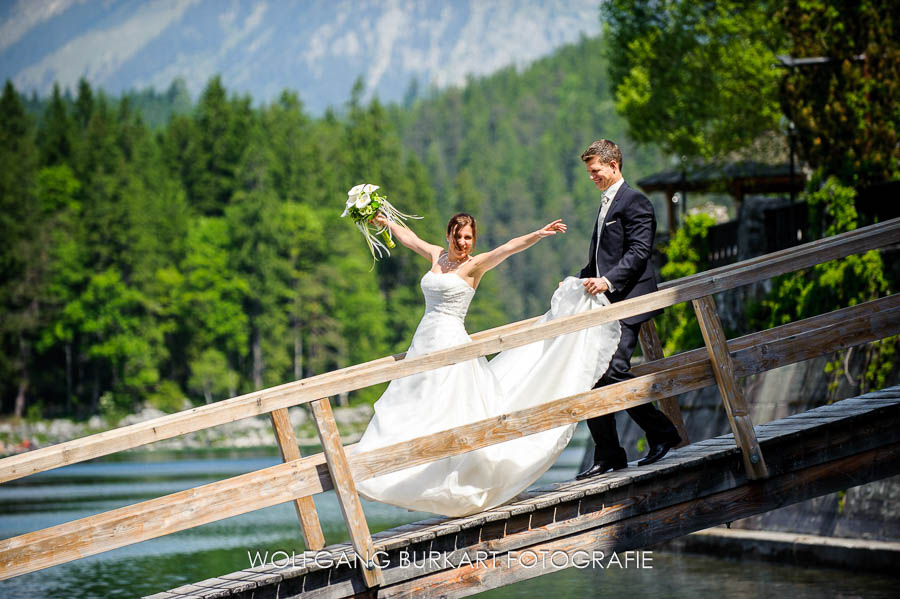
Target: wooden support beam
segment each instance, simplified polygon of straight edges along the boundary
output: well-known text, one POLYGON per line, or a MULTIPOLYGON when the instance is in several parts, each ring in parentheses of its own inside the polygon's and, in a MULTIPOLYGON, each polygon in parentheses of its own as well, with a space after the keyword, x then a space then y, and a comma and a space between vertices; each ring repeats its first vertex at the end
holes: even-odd
MULTIPOLYGON (((333 488, 323 453, 239 476, 0 541, 0 579, 4 579, 285 502, 333 488)), ((678 362, 673 368, 652 371, 634 379, 503 416, 484 420, 425 438, 415 439, 370 452, 354 454, 349 459, 356 480, 362 480, 508 440, 716 384, 709 361, 704 355, 689 363, 680 363, 681 355, 664 359, 661 363, 678 362)), ((747 376, 900 333, 900 294, 743 337, 733 343, 736 376, 747 376)))
MULTIPOLYGON (((308 550, 316 551, 325 547, 325 539, 314 501, 311 496, 296 498, 294 504, 304 537, 305 543, 308 550)), ((302 459, 287 408, 281 408, 270 413, 277 442, 284 462, 289 462, 302 459)))
POLYGON ((741 449, 745 468, 749 479, 762 479, 769 476, 765 461, 753 428, 753 424, 745 400, 741 386, 737 382, 733 360, 728 350, 727 340, 712 296, 706 296, 692 301, 694 306, 720 393, 737 445, 741 449))
MULTIPOLYGON (((651 318, 643 323, 640 330, 639 339, 643 354, 646 362, 661 360, 664 356, 660 339, 654 322, 651 318)), ((682 447, 689 444, 689 439, 680 409, 676 397, 670 397, 659 400, 658 404, 661 410, 669 419, 676 428, 682 441, 675 447, 682 447)))
POLYGON ((360 569, 366 584, 370 588, 380 586, 383 582, 383 577, 378 563, 375 549, 353 478, 353 474, 342 443, 328 398, 324 398, 311 403, 315 420, 333 484, 357 558, 362 561, 360 569))

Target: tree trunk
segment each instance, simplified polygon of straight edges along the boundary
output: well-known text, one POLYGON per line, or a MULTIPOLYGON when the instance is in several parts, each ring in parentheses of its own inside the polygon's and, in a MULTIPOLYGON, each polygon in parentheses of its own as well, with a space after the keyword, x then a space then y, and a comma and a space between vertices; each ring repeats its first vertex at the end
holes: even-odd
POLYGON ((72 379, 72 344, 68 342, 64 345, 66 364, 66 399, 65 404, 66 413, 70 415, 72 411, 73 388, 72 379))
POLYGON ((20 332, 19 339, 19 345, 21 369, 21 373, 20 380, 14 406, 14 416, 19 419, 24 415, 26 399, 26 395, 29 384, 28 368, 29 348, 28 343, 20 332))
POLYGON ((251 349, 253 362, 252 371, 253 382, 255 389, 263 389, 263 371, 264 367, 261 346, 261 341, 259 331, 255 326, 251 334, 251 341, 252 347, 251 349))
POLYGON ((28 386, 28 381, 27 376, 23 375, 23 377, 20 381, 17 395, 15 400, 14 415, 17 419, 23 416, 25 407, 26 393, 28 386))
POLYGON ((303 376, 303 344, 302 331, 298 323, 295 323, 294 328, 295 335, 294 336, 294 380, 300 380, 303 376))

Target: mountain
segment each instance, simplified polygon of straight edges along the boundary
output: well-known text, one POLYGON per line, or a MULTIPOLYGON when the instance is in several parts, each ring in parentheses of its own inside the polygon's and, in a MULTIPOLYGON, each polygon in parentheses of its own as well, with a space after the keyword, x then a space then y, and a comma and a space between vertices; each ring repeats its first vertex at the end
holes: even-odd
POLYGON ((401 101, 430 86, 444 87, 464 83, 468 75, 483 75, 512 64, 521 67, 561 46, 600 33, 599 0, 301 0, 147 0, 19 0, 0 4, 0 77, 11 79, 19 91, 47 95, 55 81, 73 92, 80 77, 112 94, 149 87, 165 91, 175 78, 182 78, 195 98, 212 75, 219 74, 228 90, 251 95, 255 101, 270 102, 285 88, 297 90, 307 109, 314 113, 345 102, 356 79, 361 78, 367 92, 387 101, 401 101))

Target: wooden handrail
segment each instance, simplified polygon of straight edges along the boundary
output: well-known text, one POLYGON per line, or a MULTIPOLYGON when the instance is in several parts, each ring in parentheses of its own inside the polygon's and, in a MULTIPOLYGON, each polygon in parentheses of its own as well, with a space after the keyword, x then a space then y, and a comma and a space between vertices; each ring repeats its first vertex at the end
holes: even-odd
POLYGON ((588 312, 534 325, 534 319, 497 328, 473 336, 473 342, 409 359, 400 354, 247 394, 212 404, 10 457, 0 460, 0 483, 54 468, 95 458, 241 419, 304 403, 486 355, 695 299, 871 249, 900 242, 900 218, 898 218, 753 259, 715 269, 662 285, 659 291, 588 312))
MULTIPOLYGON (((185 529, 329 490, 333 487, 322 453, 221 481, 0 541, 0 578, 8 578, 185 529)), ((417 438, 369 452, 354 453, 352 445, 345 448, 355 482, 575 422, 717 384, 705 349, 689 352, 690 360, 668 358, 639 366, 642 375, 637 378, 421 438, 417 438)), ((728 350, 733 357, 736 376, 743 377, 900 333, 900 293, 729 341, 728 350)))

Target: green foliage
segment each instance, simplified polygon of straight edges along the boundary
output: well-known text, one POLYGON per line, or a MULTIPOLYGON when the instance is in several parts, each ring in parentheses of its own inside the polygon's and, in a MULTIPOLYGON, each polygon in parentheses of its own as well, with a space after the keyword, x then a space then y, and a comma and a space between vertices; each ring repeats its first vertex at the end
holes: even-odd
POLYGON ((239 378, 238 373, 231 369, 225 354, 213 348, 207 348, 196 358, 191 361, 190 366, 191 375, 188 381, 188 388, 193 392, 202 396, 207 404, 217 400, 222 399, 236 395, 239 378))
POLYGON ((672 0, 660 3, 654 0, 612 0, 601 5, 610 75, 617 109, 627 118, 629 135, 638 141, 659 143, 665 151, 691 160, 712 158, 747 149, 748 141, 776 132, 780 115, 777 92, 780 73, 771 66, 776 63, 775 54, 784 42, 778 27, 772 23, 770 2, 672 0))
POLYGON ((43 402, 39 401, 35 402, 28 406, 25 417, 26 421, 33 424, 38 422, 42 420, 43 416, 43 402))
MULTIPOLYGON (((673 280, 689 276, 707 269, 708 265, 703 258, 709 255, 707 235, 710 227, 716 224, 713 217, 704 213, 698 213, 686 217, 680 227, 664 249, 667 260, 660 273, 664 280, 673 280)), ((703 346, 703 340, 692 305, 688 303, 681 303, 668 308, 656 318, 660 339, 665 341, 663 349, 665 356, 703 346)))
MULTIPOLYGON (((754 327, 761 328, 776 326, 878 298, 891 293, 880 252, 874 250, 818 265, 810 269, 781 276, 774 280, 772 289, 763 303, 763 308, 755 317, 754 327)), ((828 236, 856 229, 857 216, 854 204, 856 194, 853 189, 840 184, 833 176, 818 188, 807 193, 807 200, 811 208, 813 226, 828 236)), ((858 382, 862 391, 883 386, 894 362, 900 337, 893 337, 867 345, 864 370, 858 382)), ((845 352, 841 352, 825 369, 831 376, 830 390, 834 391, 845 372, 845 352)))
MULTIPOLYGON (((478 250, 488 249, 560 216, 581 226, 509 261, 483 280, 467 325, 477 331, 543 312, 557 282, 580 267, 597 207, 596 191, 585 176, 578 155, 596 136, 618 137, 626 151, 629 177, 639 177, 662 163, 657 153, 630 147, 607 95, 599 40, 584 40, 518 74, 513 68, 413 103, 409 111, 361 100, 361 82, 342 111, 316 119, 306 114, 297 94, 286 90, 273 104, 254 107, 250 98, 230 95, 219 78, 212 78, 192 108, 182 81, 161 95, 149 90, 112 98, 81 79, 74 100, 56 90, 49 99, 25 102, 8 82, 0 101, 0 177, 3 232, 0 339, 0 411, 26 411, 9 401, 25 388, 31 406, 41 401, 46 415, 103 413, 114 421, 147 400, 165 410, 179 409, 183 396, 202 404, 404 351, 423 310, 419 281, 427 263, 402 247, 374 268, 357 231, 340 215, 347 189, 364 181, 379 184, 398 209, 424 217, 411 223, 422 239, 443 244, 446 219, 459 209, 475 213, 481 224, 478 250)), ((354 393, 350 398, 369 402, 379 396, 381 386, 354 393)))
POLYGON ((163 380, 159 384, 148 396, 147 403, 151 406, 164 412, 171 413, 177 412, 185 408, 186 399, 178 384, 173 381, 167 380, 163 380))
POLYGON ((843 514, 846 507, 847 494, 846 490, 841 490, 836 493, 838 499, 837 510, 837 514, 843 514))
MULTIPOLYGON (((879 297, 889 291, 880 254, 873 250, 865 253, 818 265, 807 271, 782 276, 776 282, 768 300, 764 304, 768 310, 769 326, 775 326, 832 310, 838 307, 850 306, 879 297)), ((856 194, 853 189, 843 186, 834 178, 829 178, 820 189, 810 192, 807 196, 814 222, 823 226, 824 235, 829 236, 855 229, 857 218, 854 202, 856 194)))
POLYGON ((173 116, 189 114, 193 107, 193 103, 184 80, 179 77, 172 81, 168 89, 163 93, 156 92, 152 87, 139 92, 131 92, 127 94, 130 104, 141 114, 143 119, 151 129, 158 129, 164 127, 173 116))
POLYGON ((163 343, 163 328, 153 320, 152 308, 138 289, 128 286, 114 268, 91 276, 84 293, 64 309, 64 314, 69 317, 86 340, 86 357, 95 361, 97 368, 111 374, 113 390, 123 395, 133 392, 145 392, 159 381, 158 358, 166 352, 163 343))
POLYGON ((117 426, 120 420, 127 416, 131 412, 125 401, 122 397, 117 397, 110 391, 106 391, 99 397, 98 408, 98 413, 106 422, 110 426, 117 426))
POLYGON ((227 98, 226 91, 218 76, 211 80, 199 98, 194 119, 194 135, 184 149, 184 156, 178 156, 177 160, 185 160, 186 169, 183 173, 183 181, 187 189, 190 204, 203 214, 212 215, 222 214, 232 195, 237 191, 238 171, 251 129, 253 117, 249 98, 227 98))
POLYGON ((896 3, 891 0, 865 0, 857 2, 836 2, 828 0, 792 0, 782 4, 776 14, 778 22, 788 35, 790 54, 796 57, 829 57, 829 62, 790 69, 783 82, 781 99, 785 114, 796 124, 799 154, 814 168, 838 177, 846 184, 870 183, 900 177, 900 154, 897 150, 900 139, 900 109, 896 98, 900 97, 900 35, 896 3))
POLYGON ((69 161, 72 157, 73 149, 74 124, 69 116, 66 104, 63 99, 58 84, 54 84, 52 96, 43 119, 38 137, 41 163, 45 165, 53 165, 69 161))

